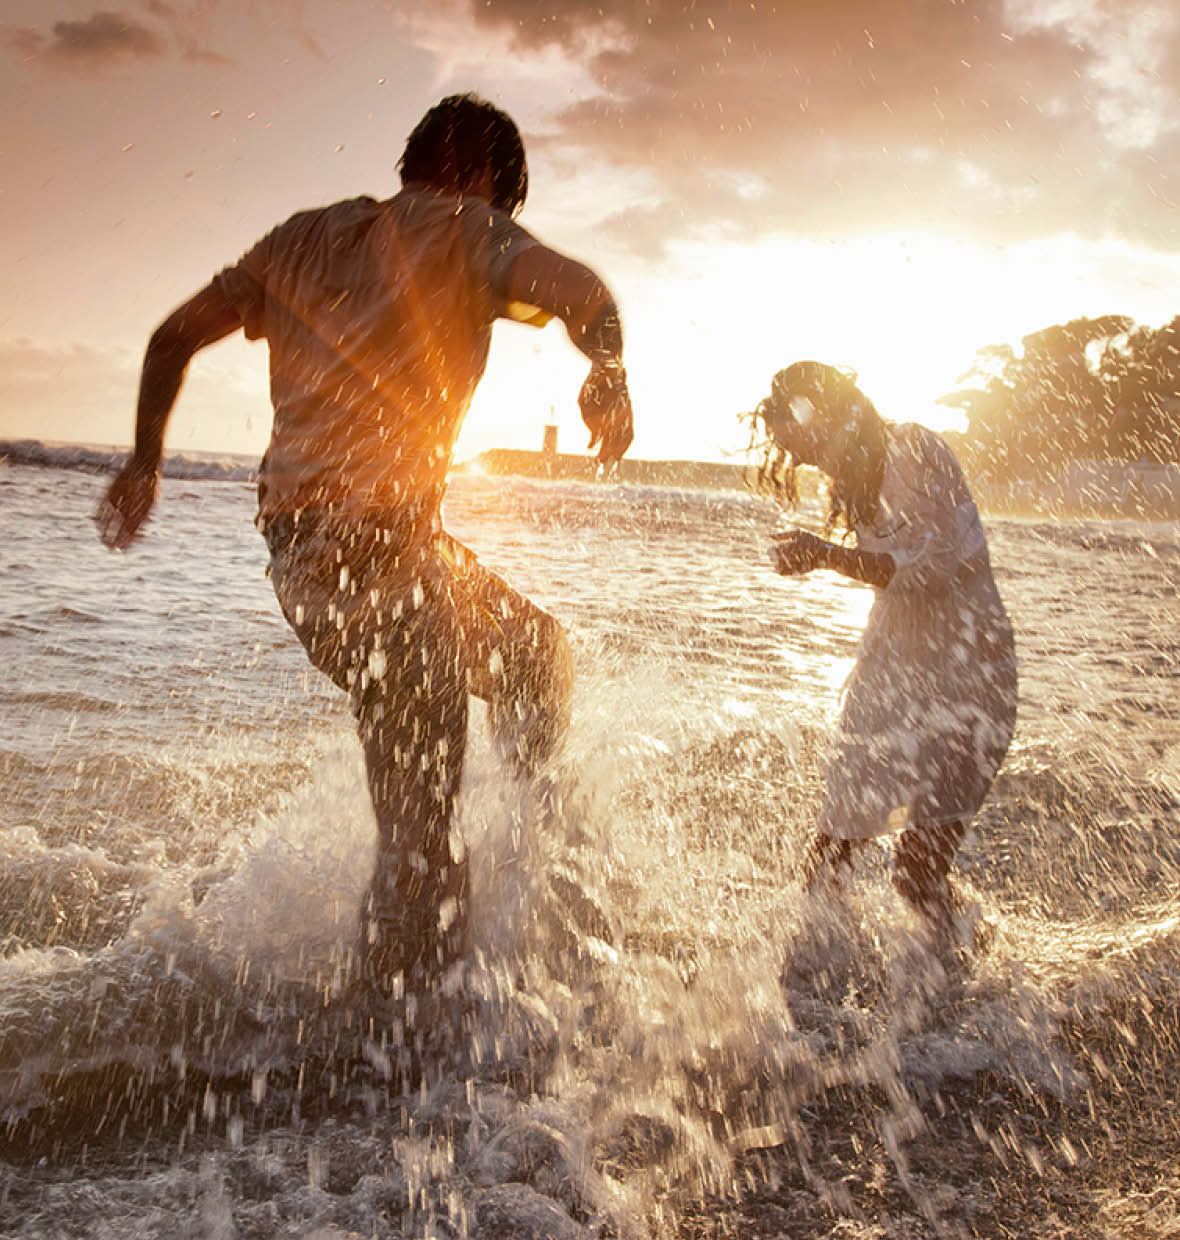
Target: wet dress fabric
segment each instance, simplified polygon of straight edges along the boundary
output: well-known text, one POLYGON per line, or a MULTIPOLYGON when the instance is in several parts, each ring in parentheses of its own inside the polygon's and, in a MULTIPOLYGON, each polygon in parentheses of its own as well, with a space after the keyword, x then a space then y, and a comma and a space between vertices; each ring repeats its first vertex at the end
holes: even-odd
POLYGON ((873 518, 853 528, 859 550, 890 554, 896 567, 888 586, 878 589, 845 689, 828 772, 819 828, 826 835, 850 839, 870 838, 893 830, 967 821, 979 808, 1007 751, 1017 715, 1017 672, 1012 627, 994 582, 983 525, 953 453, 936 433, 915 424, 891 426, 879 503, 873 518))

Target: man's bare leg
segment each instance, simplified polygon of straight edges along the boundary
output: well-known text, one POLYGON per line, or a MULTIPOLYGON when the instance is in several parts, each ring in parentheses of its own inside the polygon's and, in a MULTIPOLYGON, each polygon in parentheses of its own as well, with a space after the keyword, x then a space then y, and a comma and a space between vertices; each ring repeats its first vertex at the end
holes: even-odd
POLYGON ((485 568, 464 548, 452 540, 448 545, 458 565, 454 583, 470 692, 488 703, 490 729, 503 757, 518 774, 533 774, 559 751, 570 725, 574 680, 573 660, 568 641, 560 622, 485 568))
POLYGON ((429 990, 445 970, 467 950, 469 862, 451 843, 452 810, 460 787, 467 733, 467 684, 455 641, 447 634, 449 617, 440 617, 437 630, 416 624, 404 645, 405 665, 359 694, 358 721, 377 826, 377 865, 362 909, 360 943, 362 975, 388 993, 401 984, 413 991, 429 990))
POLYGON ((521 773, 532 774, 558 752, 567 734, 571 717, 574 676, 572 657, 567 639, 561 626, 552 616, 529 605, 532 612, 524 626, 528 639, 505 645, 499 650, 503 665, 501 675, 494 677, 488 695, 490 725, 497 742, 508 763, 521 773))

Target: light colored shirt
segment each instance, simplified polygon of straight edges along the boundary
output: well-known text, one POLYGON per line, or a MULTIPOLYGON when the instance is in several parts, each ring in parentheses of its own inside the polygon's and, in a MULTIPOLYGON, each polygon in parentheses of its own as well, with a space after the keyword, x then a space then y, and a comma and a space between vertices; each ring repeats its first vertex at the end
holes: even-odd
POLYGON ((477 197, 460 197, 409 187, 385 202, 362 197, 297 214, 267 234, 233 266, 220 272, 215 281, 242 315, 247 338, 267 337, 274 418, 271 439, 260 470, 259 518, 323 504, 344 516, 414 506, 438 507, 457 435, 487 361, 492 324, 498 316, 525 317, 506 300, 507 277, 518 254, 539 243, 507 215, 477 197))

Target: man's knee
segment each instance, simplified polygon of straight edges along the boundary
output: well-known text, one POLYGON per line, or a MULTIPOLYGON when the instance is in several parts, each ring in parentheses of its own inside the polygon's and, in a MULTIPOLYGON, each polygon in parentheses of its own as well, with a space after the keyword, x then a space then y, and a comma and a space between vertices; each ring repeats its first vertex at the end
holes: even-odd
POLYGON ((545 699, 544 709, 549 718, 550 725, 560 739, 568 728, 571 716, 574 680, 574 669, 572 653, 565 631, 557 620, 546 614, 543 618, 542 634, 538 638, 542 648, 541 660, 544 668, 545 686, 541 696, 545 699))
POLYGON ((396 824, 447 822, 461 781, 466 745, 468 713, 466 691, 460 683, 449 684, 446 692, 433 694, 428 691, 433 685, 390 685, 387 681, 371 680, 353 686, 352 700, 379 828, 384 835, 396 824))
POLYGON ((557 620, 542 611, 530 621, 528 644, 512 651, 490 701, 490 720, 497 738, 507 757, 527 770, 533 769, 553 756, 565 738, 571 719, 574 677, 572 653, 565 632, 557 620))

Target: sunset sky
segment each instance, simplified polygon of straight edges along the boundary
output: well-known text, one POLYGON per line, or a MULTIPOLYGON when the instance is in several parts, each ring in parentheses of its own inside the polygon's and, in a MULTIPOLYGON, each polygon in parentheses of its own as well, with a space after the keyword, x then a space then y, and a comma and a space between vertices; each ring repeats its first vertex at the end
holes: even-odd
MULTIPOLYGON (((107 0, 4 0, 0 20, 0 436, 127 444, 143 345, 156 322, 293 211, 361 193, 391 194, 404 138, 423 111, 445 93, 473 89, 504 106, 520 123, 530 158, 531 192, 520 222, 550 244, 590 262, 615 290, 622 308, 637 424, 633 456, 718 459, 744 442, 734 415, 765 394, 773 371, 804 356, 853 366, 886 417, 947 424, 934 399, 952 389, 977 350, 1083 314, 1122 313, 1155 327, 1180 313, 1180 9, 1173 0, 730 0, 107 0)), ((490 446, 539 447, 544 422, 558 421, 563 451, 586 445, 574 402, 584 366, 556 323, 542 331, 498 325, 490 365, 459 444, 460 460, 490 446)), ((168 435, 171 450, 262 451, 269 430, 265 346, 237 338, 197 357, 168 435)))

